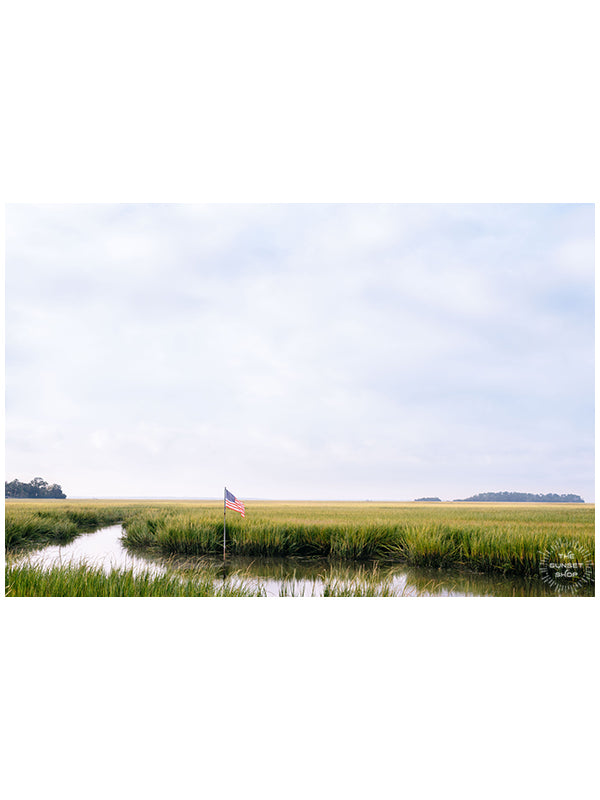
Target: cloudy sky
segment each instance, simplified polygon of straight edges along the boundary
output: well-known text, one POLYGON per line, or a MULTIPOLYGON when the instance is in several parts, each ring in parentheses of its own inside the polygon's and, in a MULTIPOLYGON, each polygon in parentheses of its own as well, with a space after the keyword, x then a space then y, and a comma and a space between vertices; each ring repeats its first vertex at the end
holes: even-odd
POLYGON ((220 497, 225 484, 242 498, 412 499, 423 495, 454 499, 485 491, 573 492, 594 500, 594 211, 592 205, 12 205, 7 210, 6 279, 6 477, 28 481, 36 475, 61 484, 68 496, 149 496, 220 497))

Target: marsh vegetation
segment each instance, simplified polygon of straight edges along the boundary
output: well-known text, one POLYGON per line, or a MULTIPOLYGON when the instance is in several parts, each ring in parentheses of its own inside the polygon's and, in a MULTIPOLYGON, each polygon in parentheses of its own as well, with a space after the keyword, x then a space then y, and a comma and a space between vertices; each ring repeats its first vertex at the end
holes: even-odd
POLYGON ((73 540, 79 534, 92 531, 104 525, 108 525, 124 520, 129 509, 117 505, 91 501, 82 502, 72 501, 8 500, 5 505, 5 546, 8 551, 18 548, 30 548, 36 546, 51 544, 63 544, 73 540))
MULTIPOLYGON (((484 572, 525 575, 538 574, 540 553, 557 541, 566 538, 575 539, 594 554, 594 508, 590 506, 500 504, 460 505, 436 503, 432 505, 365 503, 250 503, 246 519, 228 518, 227 547, 231 555, 267 557, 311 557, 365 561, 374 559, 435 568, 459 567, 484 572)), ((165 554, 203 555, 220 553, 223 536, 222 511, 208 504, 183 507, 145 508, 124 521, 126 546, 133 548, 150 548, 165 554)))
MULTIPOLYGON (((547 594, 539 579, 540 554, 561 540, 575 541, 594 557, 594 507, 589 505, 498 504, 330 503, 248 503, 246 519, 227 513, 227 574, 218 571, 223 545, 223 504, 215 502, 10 501, 6 504, 7 594, 61 594, 65 596, 119 594, 149 595, 154 591, 165 596, 204 596, 241 590, 244 596, 284 595, 367 596, 396 596, 400 594, 547 594), (23 560, 23 554, 43 545, 64 545, 79 535, 118 522, 119 548, 149 568, 145 571, 118 564, 108 572, 93 563, 46 567, 23 560), (194 591, 188 582, 199 584, 194 591)), ((592 584, 582 594, 594 593, 592 584)))
POLYGON ((184 573, 172 571, 157 573, 149 569, 141 572, 131 569, 116 568, 107 573, 102 567, 86 564, 54 566, 49 568, 38 565, 9 563, 6 568, 5 589, 6 596, 117 597, 241 597, 260 596, 253 587, 234 575, 225 580, 219 580, 215 571, 206 568, 191 570, 184 573))

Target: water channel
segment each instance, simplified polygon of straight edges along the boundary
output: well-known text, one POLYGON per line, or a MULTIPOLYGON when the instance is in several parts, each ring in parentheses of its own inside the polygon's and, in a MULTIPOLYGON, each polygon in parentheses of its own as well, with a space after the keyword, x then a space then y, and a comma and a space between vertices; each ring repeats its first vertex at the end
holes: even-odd
MULTIPOLYGON (((360 580, 361 576, 376 574, 383 581, 387 581, 397 596, 451 596, 455 597, 494 596, 557 596, 557 592, 538 578, 527 578, 492 576, 467 571, 430 569, 399 564, 339 562, 312 559, 228 557, 224 565, 222 559, 203 557, 166 559, 141 550, 134 555, 124 547, 121 540, 123 530, 121 525, 112 525, 87 534, 82 534, 69 544, 62 546, 48 546, 32 551, 18 559, 17 563, 26 562, 46 568, 57 565, 77 564, 83 561, 93 566, 101 566, 107 573, 114 568, 132 569, 136 572, 149 571, 158 575, 168 569, 207 567, 218 568, 221 575, 234 576, 239 572, 241 583, 261 588, 267 597, 278 597, 283 590, 286 595, 301 596, 322 596, 326 578, 342 581, 360 580)), ((581 589, 578 595, 594 595, 593 585, 581 589)))

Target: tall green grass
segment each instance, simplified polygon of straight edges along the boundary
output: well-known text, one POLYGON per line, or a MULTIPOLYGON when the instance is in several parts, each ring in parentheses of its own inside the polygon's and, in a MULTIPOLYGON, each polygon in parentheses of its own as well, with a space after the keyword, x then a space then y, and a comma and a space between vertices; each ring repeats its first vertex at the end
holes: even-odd
MULTIPOLYGON (((46 568, 38 565, 7 563, 5 570, 5 597, 266 597, 266 591, 260 580, 254 582, 247 573, 237 572, 220 578, 218 569, 205 565, 194 570, 174 571, 168 570, 163 574, 117 569, 107 573, 100 567, 87 564, 65 565, 46 568)), ((382 574, 377 570, 342 571, 331 569, 312 581, 297 581, 294 575, 281 581, 279 597, 393 597, 429 594, 435 589, 431 581, 422 590, 415 587, 395 588, 391 575, 382 574)))
POLYGON ((5 571, 5 597, 229 597, 246 597, 263 596, 263 592, 234 575, 220 582, 211 570, 198 571, 194 573, 180 574, 168 571, 163 574, 156 574, 150 571, 136 572, 130 569, 114 569, 107 574, 102 568, 84 564, 60 566, 49 568, 28 564, 6 564, 5 571))
POLYGON ((51 502, 37 501, 8 501, 5 506, 5 544, 7 549, 24 548, 49 544, 64 544, 70 542, 81 533, 92 531, 102 526, 114 524, 123 520, 127 512, 124 508, 91 503, 83 504, 56 500, 51 502))
MULTIPOLYGON (((246 518, 227 517, 227 551, 230 555, 266 557, 312 557, 365 561, 373 559, 437 568, 460 567, 484 572, 532 576, 539 572, 540 554, 560 539, 576 540, 594 555, 594 508, 589 506, 556 506, 491 504, 416 506, 405 504, 258 504, 248 504, 246 518)), ((150 548, 162 554, 202 555, 222 553, 223 539, 222 510, 215 506, 157 507, 141 510, 125 521, 124 543, 131 548, 150 548)))
MULTIPOLYGON (((301 557, 363 561, 401 562, 411 565, 434 568, 464 568, 485 573, 532 576, 539 574, 540 554, 562 539, 579 543, 594 557, 594 509, 593 505, 478 503, 443 504, 375 503, 248 503, 245 520, 230 512, 227 518, 227 552, 229 556, 274 557, 301 557)), ((128 548, 162 556, 184 556, 221 555, 223 544, 223 506, 218 502, 10 501, 6 503, 6 549, 68 541, 81 532, 121 521, 125 531, 123 542, 128 548)))

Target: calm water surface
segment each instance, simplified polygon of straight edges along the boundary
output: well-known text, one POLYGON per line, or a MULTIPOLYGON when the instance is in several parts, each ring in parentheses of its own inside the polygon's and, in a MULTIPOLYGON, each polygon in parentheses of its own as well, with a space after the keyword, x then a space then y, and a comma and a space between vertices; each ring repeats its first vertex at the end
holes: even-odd
MULTIPOLYGON (((290 559, 228 558, 224 566, 222 559, 212 558, 175 558, 167 559, 139 551, 134 555, 123 546, 121 539, 123 531, 121 525, 113 525, 88 534, 82 534, 69 544, 62 546, 48 546, 31 552, 18 560, 46 567, 78 563, 83 560, 108 572, 116 567, 158 573, 164 572, 167 567, 185 569, 206 565, 217 568, 221 575, 231 576, 238 572, 244 573, 240 579, 246 584, 262 587, 267 596, 279 596, 283 586, 286 593, 296 596, 322 596, 325 576, 345 581, 359 578, 374 571, 383 579, 388 579, 395 593, 402 595, 455 596, 558 596, 557 592, 538 579, 496 577, 456 570, 439 570, 371 562, 361 564, 310 559, 290 559)), ((579 596, 594 596, 593 584, 578 591, 579 596)))

